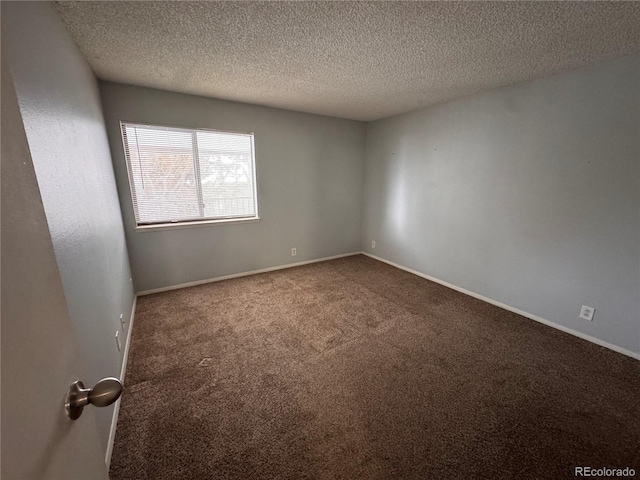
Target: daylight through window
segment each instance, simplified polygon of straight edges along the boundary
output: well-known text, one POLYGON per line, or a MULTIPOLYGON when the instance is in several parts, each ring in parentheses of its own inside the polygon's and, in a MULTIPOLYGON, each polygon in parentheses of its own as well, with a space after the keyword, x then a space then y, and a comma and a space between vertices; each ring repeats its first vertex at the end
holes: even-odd
POLYGON ((255 172, 254 137, 250 134, 121 123, 122 134, 131 192, 137 225, 143 226, 229 219, 243 219, 258 218, 255 172))

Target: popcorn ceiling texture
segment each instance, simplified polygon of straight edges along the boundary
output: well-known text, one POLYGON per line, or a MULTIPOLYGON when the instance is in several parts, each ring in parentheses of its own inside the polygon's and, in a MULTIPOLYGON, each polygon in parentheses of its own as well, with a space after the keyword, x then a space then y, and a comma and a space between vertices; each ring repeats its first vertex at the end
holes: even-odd
POLYGON ((99 78, 124 83, 364 121, 378 119, 458 97, 571 68, 602 59, 634 53, 640 50, 640 2, 207 2, 80 2, 57 2, 62 19, 99 78))

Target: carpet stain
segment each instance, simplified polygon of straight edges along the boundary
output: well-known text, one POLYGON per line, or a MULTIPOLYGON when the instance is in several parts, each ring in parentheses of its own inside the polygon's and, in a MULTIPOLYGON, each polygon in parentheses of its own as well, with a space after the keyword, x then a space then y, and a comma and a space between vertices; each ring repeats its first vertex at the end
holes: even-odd
POLYGON ((199 367, 206 367, 210 366, 213 362, 214 361, 213 358, 207 357, 205 358, 203 358, 198 364, 199 367))

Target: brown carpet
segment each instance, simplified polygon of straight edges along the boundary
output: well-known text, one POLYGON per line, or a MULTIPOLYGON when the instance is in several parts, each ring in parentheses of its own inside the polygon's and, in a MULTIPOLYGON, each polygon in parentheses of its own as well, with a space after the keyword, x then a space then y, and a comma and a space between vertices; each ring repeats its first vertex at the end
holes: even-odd
POLYGON ((640 468, 640 362, 485 303, 364 256, 357 256, 143 297, 138 300, 130 356, 111 468, 111 479, 372 479, 573 478, 573 466, 640 468))

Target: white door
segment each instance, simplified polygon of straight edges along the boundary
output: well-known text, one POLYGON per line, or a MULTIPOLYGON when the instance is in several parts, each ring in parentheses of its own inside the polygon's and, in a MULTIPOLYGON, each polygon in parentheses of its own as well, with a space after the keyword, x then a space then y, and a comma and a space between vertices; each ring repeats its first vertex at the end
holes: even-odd
POLYGON ((9 480, 34 479, 107 479, 108 475, 94 417, 93 406, 86 407, 79 419, 72 421, 65 414, 64 403, 66 391, 73 381, 83 378, 83 369, 67 307, 44 211, 10 73, 3 47, 2 59, 1 120, 1 273, 1 416, 1 478, 9 480))

